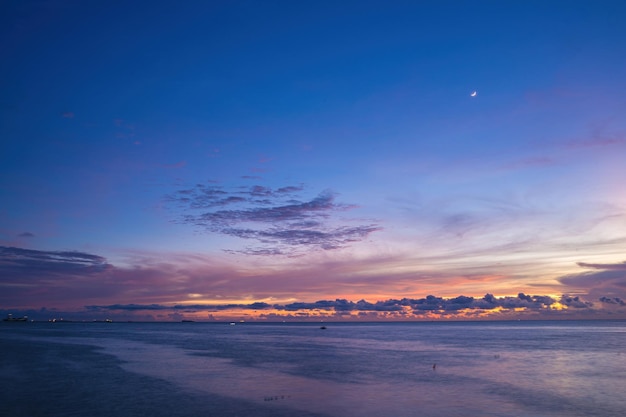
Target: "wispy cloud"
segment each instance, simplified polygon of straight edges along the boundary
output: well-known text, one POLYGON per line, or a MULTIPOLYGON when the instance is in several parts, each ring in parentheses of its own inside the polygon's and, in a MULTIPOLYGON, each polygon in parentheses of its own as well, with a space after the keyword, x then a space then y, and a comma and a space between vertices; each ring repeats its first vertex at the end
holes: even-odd
MULTIPOLYGON (((204 255, 184 254, 162 256, 158 254, 128 254, 124 265, 112 265, 104 256, 78 251, 43 251, 2 246, 0 250, 0 304, 6 307, 41 308, 74 308, 77 315, 85 305, 91 306, 81 314, 87 318, 113 314, 120 317, 150 319, 167 319, 169 313, 189 312, 197 317, 204 317, 211 312, 220 312, 220 317, 245 317, 270 320, 288 317, 305 319, 321 316, 337 319, 346 318, 378 319, 382 318, 405 319, 506 317, 553 317, 561 311, 568 317, 596 317, 602 312, 624 312, 625 270, 593 270, 592 275, 584 274, 562 278, 563 289, 570 290, 572 295, 531 295, 520 293, 516 296, 493 296, 499 287, 498 280, 484 279, 480 285, 490 292, 482 297, 459 295, 447 291, 446 295, 408 296, 402 298, 380 297, 380 294, 416 294, 433 291, 432 282, 453 284, 459 292, 466 292, 462 281, 470 282, 473 289, 477 284, 476 278, 448 276, 434 273, 395 272, 389 269, 364 275, 354 269, 354 260, 324 262, 309 266, 295 262, 290 270, 259 267, 253 270, 245 270, 204 255), (333 294, 342 294, 342 298, 334 298, 333 294)), ((358 264, 361 269, 377 268, 373 261, 364 260, 358 264)), ((261 248, 259 255, 276 255, 276 248, 261 248)), ((327 255, 319 252, 320 259, 327 255)))
POLYGON ((608 133, 603 130, 598 132, 593 132, 592 136, 589 138, 578 140, 573 140, 566 143, 566 147, 572 149, 580 149, 593 148, 624 145, 626 144, 626 134, 623 132, 616 132, 608 133))
POLYGON ((626 271, 626 262, 624 262, 613 264, 602 264, 590 263, 578 262, 577 265, 584 268, 600 269, 605 270, 622 270, 626 271))
POLYGON ((110 267, 105 258, 88 253, 72 251, 42 251, 0 246, 0 270, 3 274, 18 274, 26 271, 33 273, 47 275, 56 275, 63 276, 77 274, 87 274, 100 272, 110 267))
POLYGON ((33 233, 29 232, 24 232, 19 234, 18 233, 18 237, 27 238, 32 238, 36 236, 33 233))
POLYGON ((296 254, 299 248, 315 248, 325 250, 336 249, 364 239, 371 233, 381 229, 377 224, 352 224, 356 221, 343 219, 339 226, 333 215, 355 208, 355 206, 336 202, 336 193, 327 190, 308 200, 301 200, 298 194, 304 191, 303 185, 290 185, 275 189, 259 185, 235 189, 199 184, 193 188, 181 190, 167 197, 170 202, 177 204, 186 211, 180 218, 181 223, 191 224, 207 231, 249 240, 254 240, 264 246, 238 250, 240 252, 259 255, 296 254))
POLYGON ((62 305, 76 307, 85 300, 96 302, 113 299, 122 302, 171 302, 185 298, 185 294, 202 292, 222 281, 228 282, 230 277, 237 276, 235 272, 221 264, 204 258, 200 260, 191 255, 170 256, 166 258, 154 255, 128 258, 127 264, 121 265, 112 265, 105 257, 89 253, 76 251, 46 251, 0 246, 0 305, 13 306, 17 303, 26 303, 30 305, 51 306, 62 305))

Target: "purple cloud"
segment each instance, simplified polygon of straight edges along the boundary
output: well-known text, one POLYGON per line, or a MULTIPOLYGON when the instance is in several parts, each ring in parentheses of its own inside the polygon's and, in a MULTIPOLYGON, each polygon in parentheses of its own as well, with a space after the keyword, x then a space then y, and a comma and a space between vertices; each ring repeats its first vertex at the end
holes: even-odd
MULTIPOLYGON (((298 220, 304 220, 313 217, 326 217, 328 212, 343 209, 345 206, 338 205, 334 203, 334 195, 328 192, 324 192, 317 197, 309 201, 300 203, 274 206, 272 207, 262 207, 250 208, 239 210, 221 210, 188 217, 189 222, 192 222, 198 225, 209 226, 213 224, 234 224, 244 222, 250 222, 271 223, 298 220)), ((270 194, 260 194, 267 191, 255 190, 252 195, 257 196, 270 194)))
MULTIPOLYGON (((526 295, 521 293, 516 297, 496 297, 491 294, 487 294, 481 298, 470 297, 461 295, 454 298, 444 298, 431 295, 417 299, 390 299, 371 303, 365 300, 353 301, 344 299, 326 300, 321 300, 313 302, 296 302, 285 304, 270 304, 262 302, 247 304, 223 304, 219 305, 209 304, 162 305, 156 304, 143 305, 133 304, 119 304, 100 306, 86 306, 90 310, 115 310, 119 311, 164 310, 185 310, 191 312, 210 310, 214 311, 235 310, 239 309, 256 310, 307 311, 320 310, 330 311, 338 313, 353 312, 404 312, 419 316, 431 312, 443 314, 459 312, 461 310, 471 310, 484 311, 497 309, 512 310, 522 308, 534 311, 540 311, 549 307, 558 301, 548 296, 526 295)), ((590 309, 593 305, 577 297, 564 297, 559 301, 569 307, 580 309, 590 309)), ((620 299, 603 302, 624 303, 620 299)))
POLYGON ((622 145, 626 144, 626 135, 622 132, 611 134, 604 134, 596 133, 591 139, 572 141, 566 144, 569 148, 578 149, 582 148, 601 147, 622 145))
POLYGON ((0 275, 20 274, 26 271, 32 274, 45 275, 56 275, 60 276, 81 274, 81 275, 101 272, 110 267, 105 258, 87 253, 72 251, 42 251, 0 246, 0 275))
MULTIPOLYGON (((608 264, 579 262, 578 265, 583 268, 592 269, 592 271, 569 275, 560 278, 559 281, 563 284, 573 288, 586 290, 588 295, 592 298, 602 300, 612 299, 626 296, 626 262, 608 264)), ((606 303, 606 301, 601 302, 606 303)))
POLYGON ((622 270, 626 271, 626 262, 619 263, 615 264, 599 264, 579 262, 576 264, 581 267, 586 268, 606 270, 622 270))
POLYGON ((613 305, 626 306, 626 302, 620 298, 618 297, 611 298, 607 297, 600 297, 599 300, 602 303, 609 304, 613 305))
POLYGON ((350 243, 363 240, 371 233, 381 229, 377 224, 345 225, 334 225, 332 220, 335 213, 346 211, 355 206, 336 202, 336 194, 328 190, 309 200, 303 201, 298 198, 298 193, 304 190, 304 186, 287 186, 276 189, 259 185, 229 190, 219 186, 207 186, 199 184, 193 188, 181 190, 167 197, 168 201, 175 203, 188 212, 181 216, 181 222, 199 227, 210 232, 256 241, 265 246, 242 249, 239 253, 262 255, 296 255, 298 246, 326 250, 341 248, 350 243))
POLYGON ((113 266, 103 256, 77 251, 44 251, 0 246, 0 306, 30 305, 65 306, 77 307, 84 304, 86 299, 100 303, 115 300, 119 302, 170 302, 180 299, 182 293, 201 293, 206 291, 211 282, 223 281, 230 282, 229 277, 237 276, 233 269, 204 258, 200 262, 194 255, 175 257, 169 261, 161 258, 150 257, 132 257, 128 266, 113 266))

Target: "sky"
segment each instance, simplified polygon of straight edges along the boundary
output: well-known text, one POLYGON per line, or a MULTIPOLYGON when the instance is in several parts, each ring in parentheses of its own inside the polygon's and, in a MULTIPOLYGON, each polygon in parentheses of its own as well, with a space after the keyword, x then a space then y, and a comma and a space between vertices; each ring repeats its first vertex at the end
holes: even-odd
POLYGON ((626 17, 626 3, 619 1, 244 1, 132 1, 7 0, 0 3, 0 314, 28 315, 35 319, 196 320, 329 320, 626 319, 626 17))

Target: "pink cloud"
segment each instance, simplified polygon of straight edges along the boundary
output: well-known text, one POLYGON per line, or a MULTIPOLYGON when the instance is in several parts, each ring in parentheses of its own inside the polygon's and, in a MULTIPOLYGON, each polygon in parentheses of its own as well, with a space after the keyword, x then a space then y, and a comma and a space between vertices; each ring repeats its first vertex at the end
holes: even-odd
POLYGON ((399 273, 384 272, 364 274, 367 269, 385 270, 380 265, 393 263, 393 259, 383 257, 358 262, 358 268, 353 260, 320 262, 298 267, 296 262, 282 269, 260 265, 250 270, 206 256, 190 254, 132 254, 125 264, 113 265, 101 256, 83 252, 30 250, 0 246, 0 305, 11 308, 55 308, 68 311, 82 311, 86 316, 95 310, 85 311, 85 306, 97 306, 96 311, 128 315, 132 313, 144 318, 171 313, 189 312, 200 315, 213 311, 221 317, 244 317, 250 319, 288 317, 307 319, 321 315, 333 319, 401 319, 478 318, 494 313, 510 318, 517 314, 540 318, 560 314, 564 317, 574 314, 593 315, 606 304, 617 310, 623 306, 605 301, 625 298, 608 290, 624 286, 622 265, 607 275, 583 275, 566 277, 561 280, 564 287, 587 285, 604 292, 604 296, 592 299, 593 303, 579 295, 560 297, 541 295, 496 296, 462 296, 464 284, 480 281, 484 289, 491 285, 497 288, 498 277, 473 275, 465 276, 433 272, 420 274, 407 272, 399 273), (440 295, 444 288, 449 295, 440 295), (560 313, 552 310, 571 310, 560 313))

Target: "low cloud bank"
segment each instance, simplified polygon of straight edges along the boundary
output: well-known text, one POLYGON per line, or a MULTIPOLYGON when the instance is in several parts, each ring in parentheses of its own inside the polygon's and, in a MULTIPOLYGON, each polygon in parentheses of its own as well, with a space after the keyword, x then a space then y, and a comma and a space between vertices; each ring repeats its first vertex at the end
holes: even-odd
POLYGON ((323 300, 312 302, 297 302, 286 304, 273 304, 262 302, 257 302, 249 304, 187 304, 171 305, 151 304, 147 305, 135 304, 116 304, 101 306, 87 306, 87 309, 97 311, 107 310, 112 311, 155 311, 178 310, 190 312, 205 311, 245 310, 310 311, 317 310, 337 312, 393 312, 406 311, 415 314, 430 312, 456 312, 462 310, 530 309, 535 310, 545 309, 557 304, 570 308, 584 309, 593 307, 593 303, 574 297, 563 296, 558 300, 548 296, 528 295, 521 293, 516 297, 496 297, 490 293, 481 298, 468 297, 463 295, 453 298, 444 298, 431 295, 424 298, 414 299, 407 298, 399 299, 391 299, 372 303, 364 300, 354 302, 345 299, 323 300))
MULTIPOLYGON (((11 310, 0 310, 1 314, 31 312, 38 316, 61 313, 57 308, 63 309, 66 317, 83 317, 87 319, 111 315, 132 320, 172 320, 178 314, 206 317, 213 313, 220 318, 226 317, 268 320, 329 318, 396 319, 479 318, 516 317, 554 318, 561 311, 570 318, 626 318, 626 263, 601 264, 579 263, 583 271, 559 278, 564 296, 530 295, 521 292, 516 296, 497 297, 489 293, 482 297, 460 296, 447 298, 431 295, 421 298, 394 298, 373 302, 365 300, 326 299, 310 302, 270 303, 265 302, 237 303, 219 302, 226 296, 239 297, 244 288, 250 299, 267 299, 290 296, 292 291, 306 289, 302 294, 316 294, 312 289, 335 281, 335 276, 324 270, 326 281, 320 283, 321 268, 309 270, 292 280, 296 273, 275 272, 244 277, 230 266, 211 262, 193 255, 179 255, 166 260, 149 257, 134 259, 131 266, 115 267, 102 256, 80 251, 49 251, 0 246, 0 307, 11 310), (204 302, 199 300, 214 300, 219 304, 204 302), (43 306, 51 310, 39 310, 43 306)), ((363 284, 397 283, 393 276, 382 276, 363 284)), ((412 283, 416 289, 419 284, 419 276, 412 283)))

